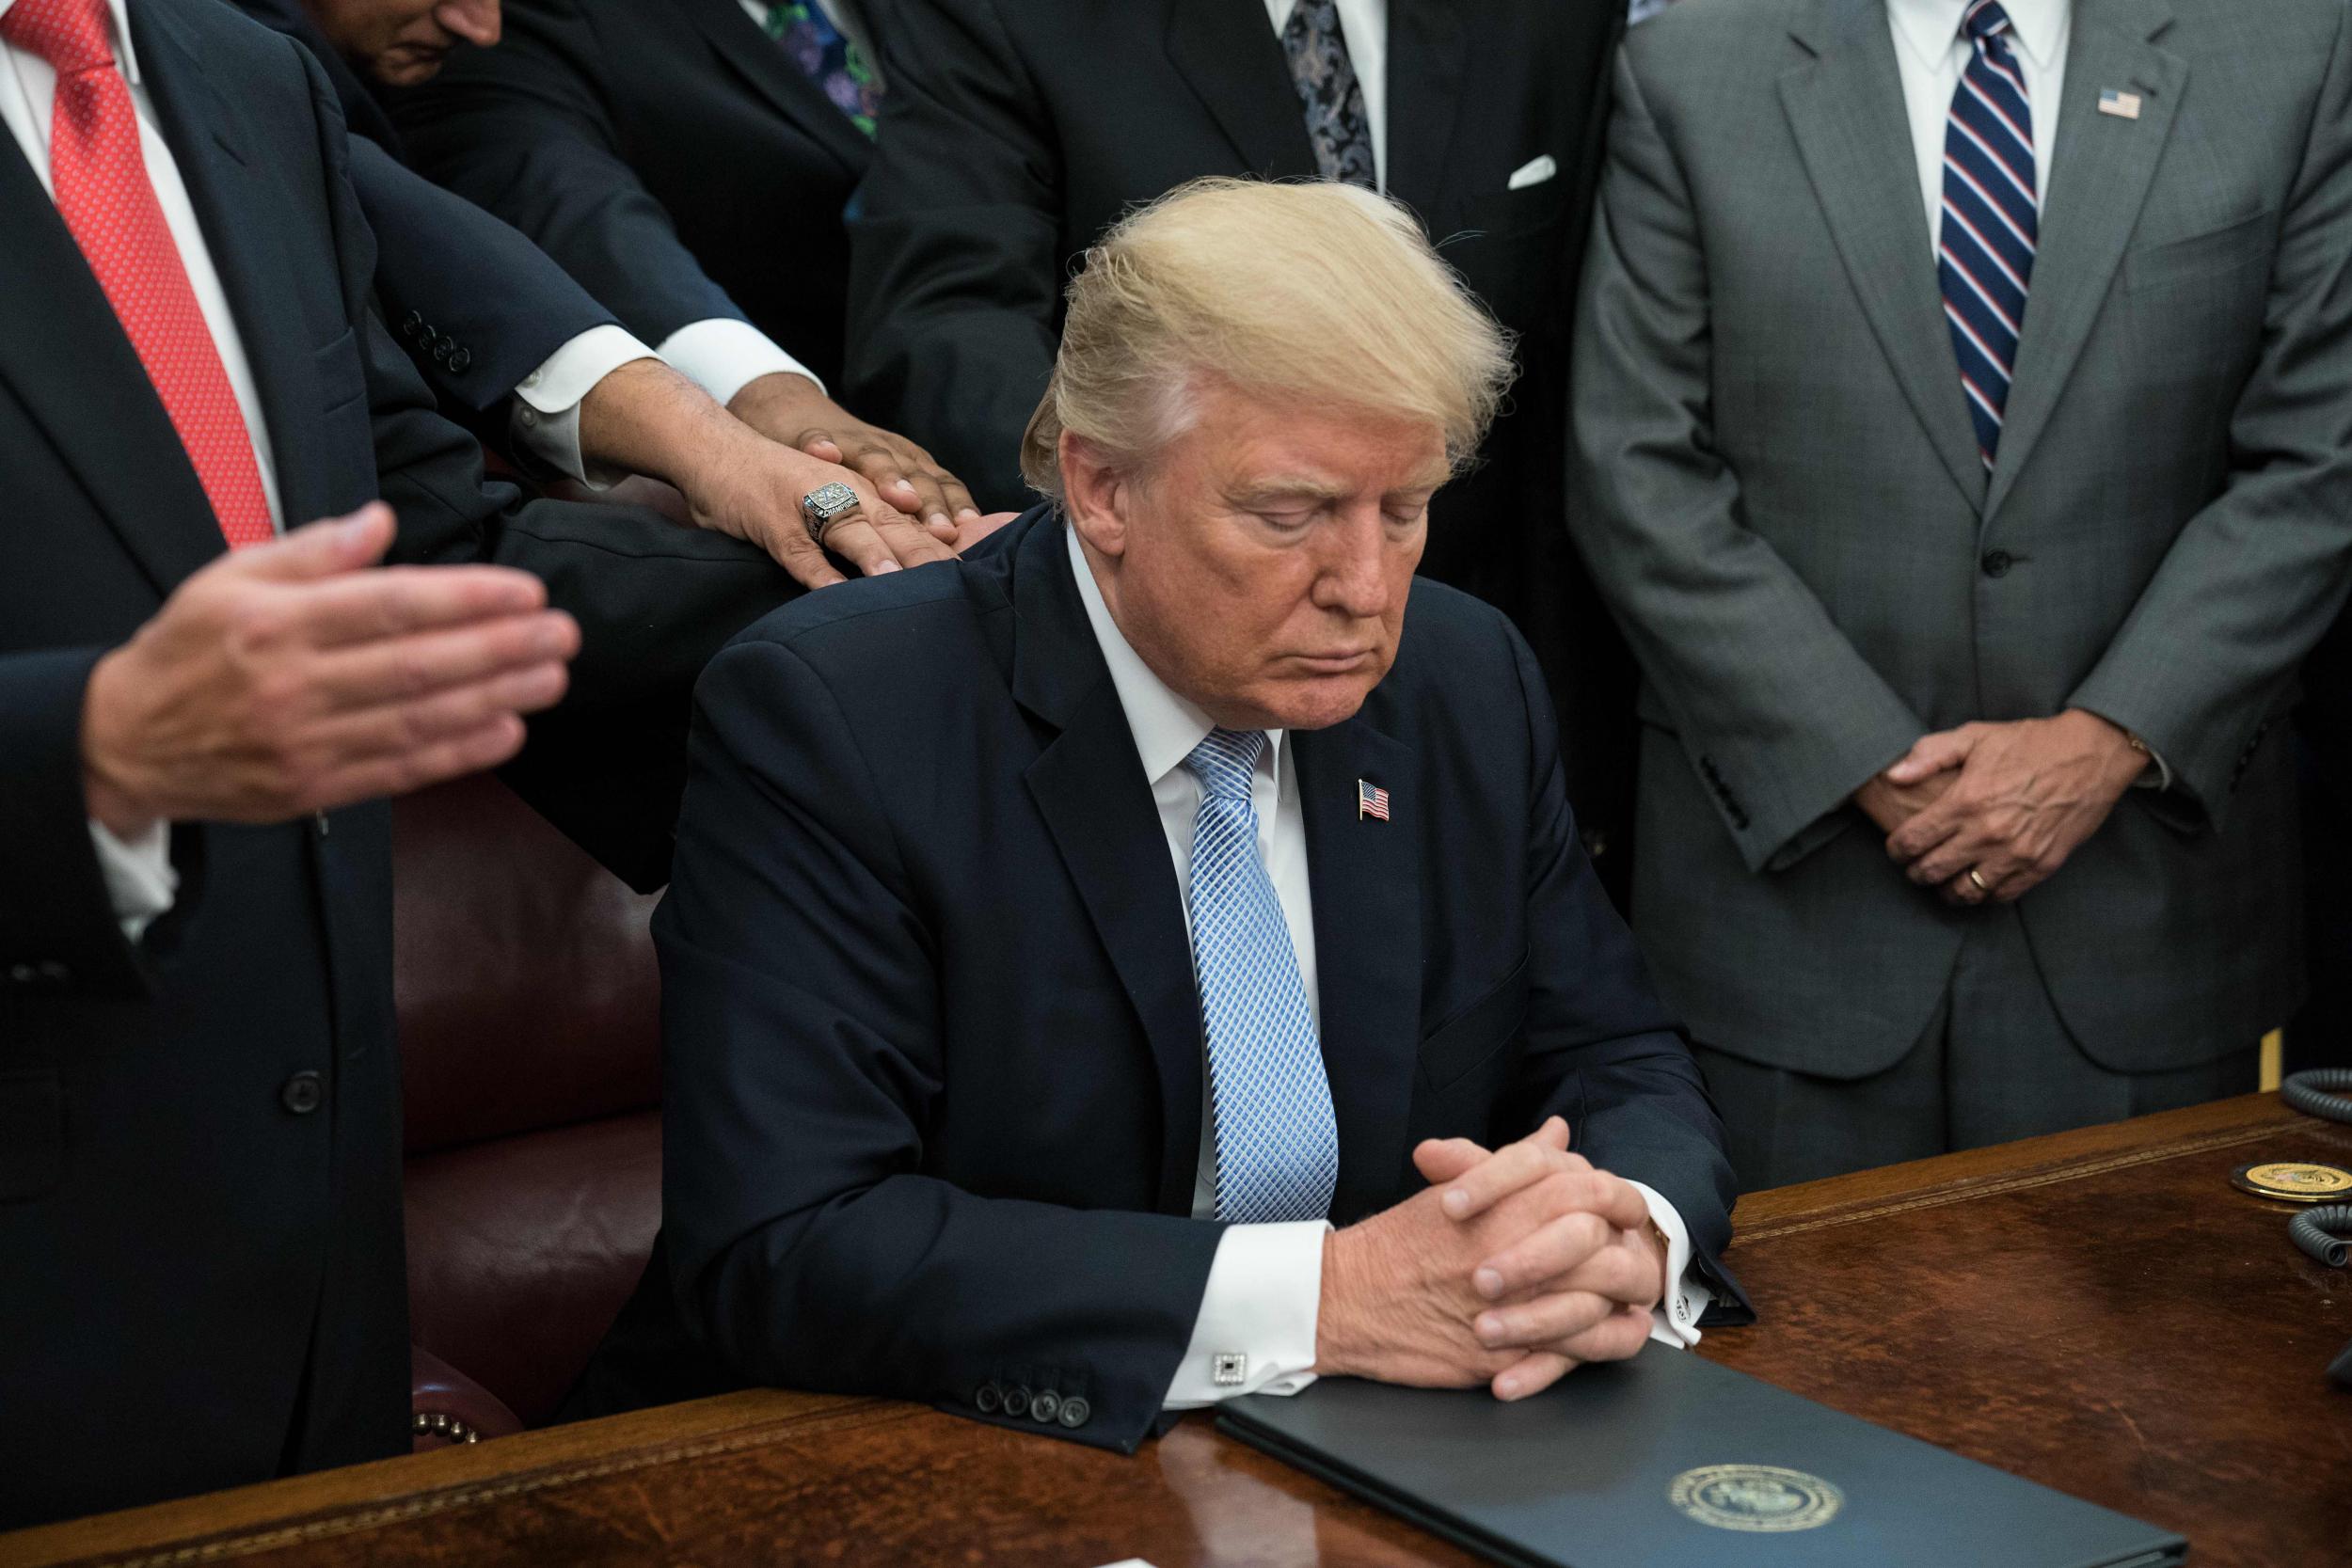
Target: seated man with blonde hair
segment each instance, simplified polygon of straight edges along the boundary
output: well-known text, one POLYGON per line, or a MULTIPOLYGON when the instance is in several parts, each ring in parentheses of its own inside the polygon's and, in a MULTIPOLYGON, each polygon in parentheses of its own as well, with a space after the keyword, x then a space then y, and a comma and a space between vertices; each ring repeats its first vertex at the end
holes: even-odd
POLYGON ((621 1341, 664 1319, 673 1377, 624 1399, 690 1392, 689 1356, 711 1378, 900 1396, 1024 1429, 1129 1450, 1170 1410, 1342 1374, 1526 1397, 1581 1363, 1695 1339, 1702 1313, 1745 1310, 1719 1265, 1734 1186, 1699 1075, 1581 851, 1565 797, 1550 703, 1526 647, 1499 611, 1415 577, 1430 497, 1470 459, 1511 374, 1508 343, 1400 209, 1345 185, 1189 184, 1108 233, 1074 282, 1055 378, 1025 443, 1026 474, 1050 498, 971 559, 818 594, 766 618, 707 670, 671 894, 658 917, 667 1042, 665 1242, 621 1341))

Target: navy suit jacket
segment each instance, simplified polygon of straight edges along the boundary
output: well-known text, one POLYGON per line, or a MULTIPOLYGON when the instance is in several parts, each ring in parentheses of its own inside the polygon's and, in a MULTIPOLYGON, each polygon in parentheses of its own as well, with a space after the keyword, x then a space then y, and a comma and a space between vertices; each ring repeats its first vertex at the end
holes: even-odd
POLYGON ((502 41, 489 50, 460 45, 432 82, 386 97, 421 170, 528 233, 641 338, 657 346, 680 327, 705 319, 747 319, 829 384, 841 376, 849 249, 841 215, 872 155, 872 143, 734 0, 504 0, 502 41))
MULTIPOLYGON (((1202 1037, 1184 912, 1151 788, 1072 575, 1057 514, 1039 508, 971 559, 828 590, 765 619, 716 657, 701 679, 673 887, 655 921, 665 990, 665 1283, 685 1329, 740 1380, 892 1395, 1123 1450, 1151 1431, 1192 1328, 1222 1227, 1190 1218, 1200 1129, 1202 1037), (1054 1421, 1002 1407, 1011 1389, 1057 1394, 1054 1421)), ((1735 1186, 1698 1071, 1577 840, 1549 699, 1529 650, 1501 612, 1434 582, 1415 581, 1397 664, 1354 719, 1293 739, 1311 863, 1324 1052, 1340 1135, 1334 1222, 1350 1223, 1420 1191, 1409 1150, 1423 1137, 1518 1138, 1557 1112, 1589 1159, 1661 1191, 1687 1220, 1702 1275, 1719 1284, 1735 1186), (1389 790, 1392 819, 1359 819, 1359 780, 1389 790)))
POLYGON ((230 0, 254 20, 300 42, 317 60, 351 133, 351 180, 378 244, 376 288, 418 369, 453 408, 484 415, 498 410, 524 377, 572 338, 618 319, 524 236, 498 218, 408 169, 399 133, 368 87, 338 53, 297 0, 230 0))
MULTIPOLYGON (((405 1450, 408 1353, 402 1259, 400 1084, 392 1033, 389 811, 377 801, 276 826, 183 823, 172 834, 182 884, 175 908, 135 945, 119 929, 86 824, 80 726, 89 670, 226 546, 194 468, 107 300, 31 167, 8 147, 0 165, 0 1410, 23 1418, 0 1422, 0 1528, 405 1450)), ((529 503, 483 478, 478 447, 444 419, 369 305, 375 247, 350 183, 342 120, 310 56, 212 0, 142 0, 130 10, 137 55, 250 358, 288 521, 344 513, 380 493, 399 514, 396 559, 418 562, 491 561, 535 572, 584 631, 566 704, 532 724, 538 805, 575 796, 621 835, 592 846, 657 882, 670 846, 661 795, 628 812, 609 764, 643 770, 661 730, 683 732, 691 683, 708 653, 794 589, 755 548, 622 507, 529 503)))

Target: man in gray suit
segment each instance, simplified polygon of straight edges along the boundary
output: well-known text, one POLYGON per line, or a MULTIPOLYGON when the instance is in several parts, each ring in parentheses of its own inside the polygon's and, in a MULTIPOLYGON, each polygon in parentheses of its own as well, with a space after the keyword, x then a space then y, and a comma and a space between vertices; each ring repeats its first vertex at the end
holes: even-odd
POLYGON ((1692 1024, 1743 1179, 1760 1186, 2145 1112, 2254 1086, 2254 1043, 2300 996, 2296 803, 2284 726, 2297 663, 2343 602, 2352 562, 2352 47, 2344 0, 1685 0, 1628 37, 1575 342, 1576 535, 1645 668, 1635 923, 1665 992, 1692 1024))

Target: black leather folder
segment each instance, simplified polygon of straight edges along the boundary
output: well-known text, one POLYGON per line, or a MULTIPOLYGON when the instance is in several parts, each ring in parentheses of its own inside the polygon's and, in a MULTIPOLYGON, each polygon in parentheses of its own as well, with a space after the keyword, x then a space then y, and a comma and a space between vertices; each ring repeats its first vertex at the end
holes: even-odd
POLYGON ((2178 1536, 1822 1406, 1690 1354, 1653 1344, 1629 1362, 1581 1367, 1544 1394, 1512 1404, 1485 1392, 1421 1390, 1327 1379, 1294 1397, 1249 1396, 1223 1405, 1219 1428, 1491 1560, 1522 1568, 2161 1568, 2183 1561, 2187 1544, 2178 1536))

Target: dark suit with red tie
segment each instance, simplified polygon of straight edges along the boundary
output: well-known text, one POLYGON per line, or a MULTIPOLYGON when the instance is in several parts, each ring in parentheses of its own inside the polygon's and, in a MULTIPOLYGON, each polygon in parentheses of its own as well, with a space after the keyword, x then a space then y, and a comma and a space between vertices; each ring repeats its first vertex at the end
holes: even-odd
MULTIPOLYGON (((97 1511, 405 1449, 407 1348, 400 1196, 399 1075, 392 1034, 389 812, 379 801, 275 826, 175 825, 178 901, 136 943, 119 927, 87 824, 80 726, 88 672, 226 544, 187 448, 67 224, 11 138, 0 144, 0 1526, 97 1511)), ((676 706, 711 646, 790 591, 756 550, 622 508, 531 504, 483 480, 478 448, 446 420, 368 302, 374 247, 348 178, 343 123, 318 67, 294 43, 208 0, 136 0, 130 16, 141 79, 185 186, 250 364, 285 519, 298 523, 385 496, 400 515, 396 557, 412 562, 494 561, 533 571, 582 626, 567 756, 545 770, 548 791, 596 790, 606 751, 624 752, 676 706)))

